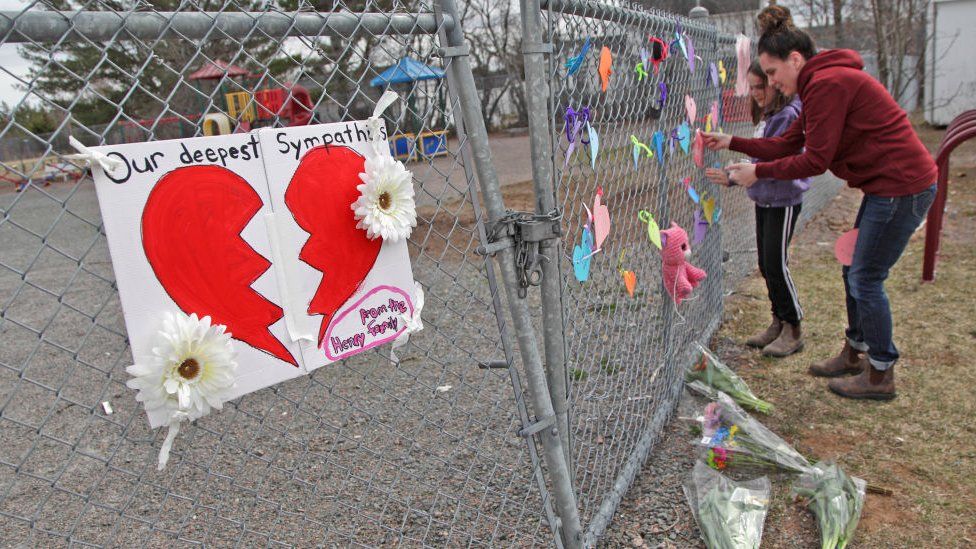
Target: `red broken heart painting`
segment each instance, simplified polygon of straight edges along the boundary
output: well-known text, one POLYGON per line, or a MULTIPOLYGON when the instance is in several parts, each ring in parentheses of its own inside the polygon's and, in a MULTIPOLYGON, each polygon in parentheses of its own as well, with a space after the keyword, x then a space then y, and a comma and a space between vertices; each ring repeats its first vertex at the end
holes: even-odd
POLYGON ((364 171, 365 158, 350 148, 342 146, 321 146, 310 149, 301 160, 285 192, 285 203, 298 225, 310 235, 300 252, 299 259, 324 274, 306 310, 311 315, 323 315, 318 334, 318 342, 320 346, 336 312, 359 288, 374 265, 382 245, 382 239, 369 239, 364 230, 356 227, 356 221, 351 206, 359 196, 360 173, 364 171))
POLYGON ((282 309, 250 287, 272 264, 251 247, 240 234, 263 207, 262 199, 245 179, 225 168, 218 166, 192 166, 175 169, 162 177, 149 194, 141 219, 143 249, 154 273, 166 292, 185 313, 211 317, 214 324, 224 324, 233 338, 270 354, 297 367, 296 359, 268 328, 283 317, 282 309))

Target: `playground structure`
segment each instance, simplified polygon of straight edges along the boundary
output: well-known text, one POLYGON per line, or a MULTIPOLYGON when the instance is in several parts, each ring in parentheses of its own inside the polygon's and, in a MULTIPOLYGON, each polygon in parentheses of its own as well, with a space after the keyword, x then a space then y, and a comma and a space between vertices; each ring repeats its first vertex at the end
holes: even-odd
MULTIPOLYGON (((421 158, 430 158, 447 154, 447 130, 423 130, 423 125, 419 116, 416 102, 418 82, 435 81, 443 78, 447 75, 442 69, 425 64, 410 57, 402 57, 395 64, 384 71, 370 81, 372 87, 386 89, 399 86, 403 88, 403 96, 407 97, 407 104, 406 108, 410 118, 406 125, 413 132, 402 132, 389 136, 391 155, 400 160, 417 160, 421 158)), ((437 87, 437 104, 442 111, 444 102, 440 87, 437 87)))
MULTIPOLYGON (((272 125, 278 122, 286 126, 308 125, 313 119, 314 109, 310 94, 305 87, 290 82, 277 87, 256 88, 262 76, 220 60, 207 63, 189 75, 186 80, 195 83, 200 95, 214 98, 213 103, 201 102, 199 110, 203 112, 215 106, 223 111, 204 113, 182 113, 178 115, 135 120, 120 120, 112 132, 106 134, 105 143, 128 143, 145 141, 150 133, 153 139, 175 139, 198 135, 197 123, 201 123, 203 134, 208 136, 247 132, 253 129, 272 125), (200 83, 213 81, 215 86, 208 93, 200 83), (242 90, 251 89, 255 92, 232 90, 228 81, 235 82, 242 90), (217 97, 223 97, 223 105, 215 101, 217 97)), ((14 159, 4 158, 5 163, 0 172, 0 183, 10 183, 18 193, 30 182, 47 186, 54 182, 79 180, 85 173, 85 169, 51 155, 50 151, 30 147, 39 141, 23 139, 21 144, 12 146, 14 159)))
POLYGON ((255 88, 247 81, 259 79, 260 75, 253 74, 243 68, 218 60, 206 64, 188 76, 187 81, 198 83, 210 81, 216 81, 225 102, 224 112, 215 112, 204 114, 202 121, 202 128, 204 135, 221 135, 247 132, 254 128, 268 126, 279 120, 287 126, 297 126, 306 125, 313 119, 313 106, 309 92, 304 86, 288 83, 278 87, 269 87, 256 90, 253 94, 247 91, 229 91, 226 80, 239 81, 242 89, 255 88))

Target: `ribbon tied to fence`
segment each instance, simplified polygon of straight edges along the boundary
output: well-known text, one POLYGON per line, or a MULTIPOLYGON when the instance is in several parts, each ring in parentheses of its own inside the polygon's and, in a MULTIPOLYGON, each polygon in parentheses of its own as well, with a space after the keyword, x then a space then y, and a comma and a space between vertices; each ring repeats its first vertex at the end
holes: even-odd
POLYGON ((571 107, 567 107, 564 116, 566 134, 569 144, 566 151, 564 165, 564 169, 568 166, 569 158, 575 150, 577 141, 585 145, 590 144, 589 135, 583 133, 584 126, 588 125, 590 120, 590 111, 589 107, 584 107, 578 111, 575 110, 571 107))

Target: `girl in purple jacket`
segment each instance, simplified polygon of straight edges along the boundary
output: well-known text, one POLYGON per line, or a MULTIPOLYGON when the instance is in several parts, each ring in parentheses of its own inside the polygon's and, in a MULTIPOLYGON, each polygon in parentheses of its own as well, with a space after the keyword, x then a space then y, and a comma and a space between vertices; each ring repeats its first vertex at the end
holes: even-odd
MULTIPOLYGON (((809 187, 809 179, 784 181, 769 179, 762 179, 747 189, 747 195, 755 202, 756 232, 759 269, 766 283, 772 311, 772 322, 766 329, 750 337, 746 342, 750 346, 762 348, 765 356, 784 357, 802 350, 803 343, 800 325, 803 315, 796 288, 788 267, 788 249, 802 205, 803 194, 809 187)), ((787 97, 769 85, 767 77, 756 60, 751 64, 748 74, 753 120, 756 125, 755 137, 767 138, 779 136, 800 116, 801 103, 798 97, 787 97)), ((734 185, 722 169, 708 169, 705 174, 714 183, 727 186, 734 185)))

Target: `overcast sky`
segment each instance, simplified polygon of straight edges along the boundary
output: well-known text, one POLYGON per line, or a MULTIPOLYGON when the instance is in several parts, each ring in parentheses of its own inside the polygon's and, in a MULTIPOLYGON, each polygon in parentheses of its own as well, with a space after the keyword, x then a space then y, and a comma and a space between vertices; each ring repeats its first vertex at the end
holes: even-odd
MULTIPOLYGON (((21 100, 24 94, 22 90, 15 89, 14 85, 17 81, 14 75, 22 77, 26 75, 29 65, 25 60, 18 55, 16 44, 2 44, 0 48, 0 100, 12 106, 21 100)), ((26 3, 19 0, 0 0, 0 11, 22 11, 26 3)))

